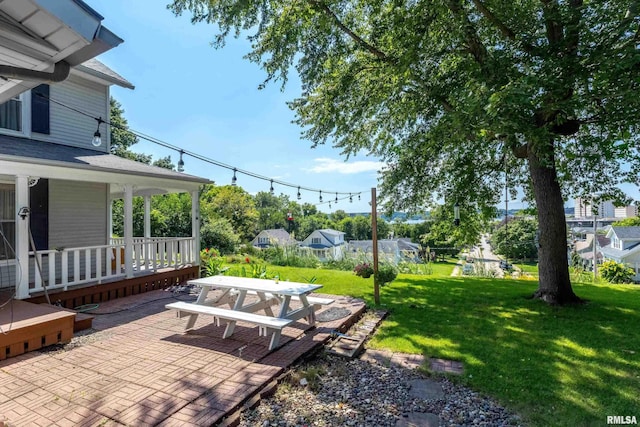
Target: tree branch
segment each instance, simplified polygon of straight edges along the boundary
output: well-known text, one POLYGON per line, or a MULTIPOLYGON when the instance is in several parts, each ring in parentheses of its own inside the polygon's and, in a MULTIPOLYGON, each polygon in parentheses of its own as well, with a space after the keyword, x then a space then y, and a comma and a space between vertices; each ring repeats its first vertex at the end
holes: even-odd
POLYGON ((471 0, 481 14, 490 22, 508 39, 512 40, 512 41, 521 43, 521 45, 524 51, 531 54, 534 54, 534 46, 523 42, 522 40, 518 40, 514 31, 510 28, 502 21, 486 6, 482 0, 471 0))
POLYGON ((360 46, 372 54, 379 59, 389 63, 393 62, 389 56, 377 48, 367 42, 346 26, 330 8, 324 3, 318 0, 310 0, 311 5, 332 19, 339 28, 360 46))
POLYGON ((548 41, 550 46, 556 46, 563 38, 563 27, 554 17, 550 16, 552 11, 559 13, 558 8, 557 0, 541 0, 544 6, 543 9, 543 14, 545 19, 545 23, 547 36, 548 41))
POLYGON ((453 14, 463 21, 465 37, 471 54, 479 65, 484 65, 487 53, 486 48, 480 40, 476 32, 473 24, 464 10, 459 0, 449 0, 448 2, 449 8, 453 14))

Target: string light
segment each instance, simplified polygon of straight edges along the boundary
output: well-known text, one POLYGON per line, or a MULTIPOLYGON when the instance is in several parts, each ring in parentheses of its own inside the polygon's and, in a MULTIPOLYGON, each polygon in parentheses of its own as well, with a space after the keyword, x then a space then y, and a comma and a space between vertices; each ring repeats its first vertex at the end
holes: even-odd
POLYGON ((336 191, 335 204, 339 203, 338 202, 338 194, 336 191))
POLYGON ((184 154, 183 150, 180 150, 180 156, 177 167, 178 172, 183 172, 184 170, 184 165, 183 154, 184 154))
MULTIPOLYGON (((180 153, 180 158, 177 169, 181 172, 184 170, 184 161, 183 156, 188 155, 202 161, 227 169, 233 170, 234 174, 232 181, 232 185, 237 185, 237 173, 241 173, 254 178, 264 180, 269 180, 271 184, 270 190, 273 194, 273 185, 274 183, 293 188, 297 188, 297 196, 300 201, 301 197, 301 190, 303 189, 312 192, 318 192, 320 203, 323 204, 322 194, 322 190, 303 186, 296 185, 286 182, 272 179, 250 171, 239 169, 235 167, 199 154, 182 149, 181 148, 144 133, 104 120, 100 117, 97 118, 90 114, 73 107, 65 104, 51 97, 37 92, 36 95, 58 105, 82 115, 96 120, 98 123, 97 129, 92 140, 92 145, 99 146, 102 144, 101 135, 99 129, 102 123, 129 133, 137 137, 156 144, 168 149, 174 150, 180 153)), ((352 200, 352 193, 340 192, 336 192, 336 195, 346 195, 352 200)), ((360 200, 360 193, 358 193, 358 200, 360 200)), ((25 86, 26 90, 32 89, 25 86)))
POLYGON ((274 193, 273 180, 269 181, 271 182, 270 189, 270 194, 273 195, 274 195, 274 193))
POLYGON ((95 120, 98 122, 97 127, 97 129, 93 136, 92 141, 92 145, 96 147, 99 147, 102 143, 100 129, 100 124, 104 122, 100 116, 99 118, 95 120))
POLYGON ((353 197, 350 193, 349 195, 349 202, 352 203, 353 203, 353 197))

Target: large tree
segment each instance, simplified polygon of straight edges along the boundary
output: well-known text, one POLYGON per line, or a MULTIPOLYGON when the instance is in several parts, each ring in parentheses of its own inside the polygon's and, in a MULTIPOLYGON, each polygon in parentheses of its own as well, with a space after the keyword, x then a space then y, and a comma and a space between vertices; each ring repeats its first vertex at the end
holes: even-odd
POLYGON ((252 48, 247 58, 262 65, 267 74, 266 80, 285 80, 294 65, 303 83, 301 96, 291 103, 306 137, 316 144, 331 142, 349 155, 364 149, 388 161, 389 167, 383 174, 381 195, 394 209, 419 207, 435 199, 445 198, 449 204, 458 203, 462 209, 478 211, 497 203, 506 171, 511 185, 522 185, 535 203, 540 226, 539 287, 534 296, 550 303, 564 304, 579 300, 572 290, 568 270, 563 197, 599 191, 620 200, 614 186, 622 180, 638 183, 640 167, 637 128, 640 117, 639 1, 625 0, 592 1, 586 0, 330 0, 176 0, 169 6, 177 15, 190 10, 193 21, 218 24, 216 46, 222 46, 228 34, 248 34, 252 48))

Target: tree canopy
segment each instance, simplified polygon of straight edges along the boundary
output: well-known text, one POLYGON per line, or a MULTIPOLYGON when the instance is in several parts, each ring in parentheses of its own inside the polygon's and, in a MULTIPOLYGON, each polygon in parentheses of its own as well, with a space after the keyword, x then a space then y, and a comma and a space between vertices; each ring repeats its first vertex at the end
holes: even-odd
POLYGON ((535 202, 540 226, 540 282, 535 297, 557 304, 579 301, 572 289, 568 272, 563 198, 599 191, 619 200, 624 198, 616 186, 620 181, 639 182, 640 156, 638 152, 640 36, 639 1, 529 0, 436 0, 412 1, 390 0, 309 0, 294 2, 287 0, 174 0, 169 7, 177 15, 189 11, 193 21, 217 24, 214 46, 223 46, 226 36, 248 35, 252 48, 246 58, 261 65, 266 73, 265 83, 276 79, 285 84, 294 67, 302 81, 302 94, 290 103, 305 136, 314 145, 330 142, 348 156, 363 150, 385 159, 389 166, 382 174, 381 196, 395 209, 420 207, 440 198, 463 209, 483 212, 498 201, 505 174, 512 187, 520 184, 535 202))

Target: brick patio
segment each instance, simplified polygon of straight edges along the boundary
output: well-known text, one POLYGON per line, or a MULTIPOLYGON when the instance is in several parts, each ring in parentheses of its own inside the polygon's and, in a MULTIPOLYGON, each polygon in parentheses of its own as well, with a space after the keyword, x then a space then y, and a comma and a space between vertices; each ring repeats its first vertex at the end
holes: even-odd
MULTIPOLYGON (((175 313, 163 307, 174 298, 170 292, 154 291, 104 303, 96 310, 93 325, 96 332, 83 338, 83 344, 72 348, 30 352, 0 362, 0 425, 4 422, 11 426, 208 426, 222 422, 249 400, 259 394, 293 363, 328 340, 333 330, 345 331, 359 316, 366 306, 361 300, 324 295, 336 299, 335 306, 348 308, 353 314, 349 317, 330 322, 318 323, 316 328, 311 328, 302 320, 283 330, 280 348, 268 352, 269 337, 259 337, 257 328, 239 322, 233 337, 221 339, 224 326, 216 327, 209 316, 200 316, 192 332, 184 334, 185 319, 178 319, 175 313)), ((192 296, 180 295, 180 300, 194 300, 192 296)))

